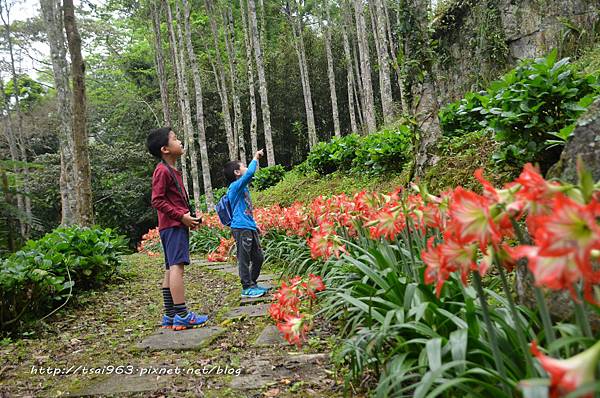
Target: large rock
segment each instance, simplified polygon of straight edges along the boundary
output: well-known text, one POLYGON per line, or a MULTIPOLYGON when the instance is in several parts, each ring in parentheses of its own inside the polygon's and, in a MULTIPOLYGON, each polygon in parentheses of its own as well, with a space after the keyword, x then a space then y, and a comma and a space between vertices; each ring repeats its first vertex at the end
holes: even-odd
POLYGON ((548 173, 548 177, 557 177, 562 180, 574 183, 577 181, 577 173, 576 166, 577 158, 580 156, 587 169, 591 171, 595 182, 600 180, 600 99, 597 99, 589 108, 587 112, 578 119, 577 126, 565 146, 558 163, 551 168, 548 173))

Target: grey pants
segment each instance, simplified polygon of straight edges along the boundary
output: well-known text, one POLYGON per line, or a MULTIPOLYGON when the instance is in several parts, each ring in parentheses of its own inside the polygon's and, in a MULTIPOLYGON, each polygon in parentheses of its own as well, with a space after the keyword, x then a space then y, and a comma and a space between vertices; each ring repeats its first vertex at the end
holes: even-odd
POLYGON ((256 286, 257 280, 259 276, 264 259, 263 251, 260 245, 260 241, 258 232, 250 229, 232 229, 232 233, 236 243, 237 251, 237 256, 239 275, 241 280, 242 288, 244 289, 256 286))

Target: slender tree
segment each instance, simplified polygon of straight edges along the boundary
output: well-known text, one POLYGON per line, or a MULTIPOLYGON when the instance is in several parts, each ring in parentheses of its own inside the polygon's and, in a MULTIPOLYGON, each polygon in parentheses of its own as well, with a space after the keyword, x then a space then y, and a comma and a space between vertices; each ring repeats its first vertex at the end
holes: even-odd
POLYGON ((369 47, 364 14, 364 4, 363 0, 353 0, 355 13, 357 37, 360 61, 360 74, 362 81, 362 91, 364 95, 364 102, 363 111, 366 125, 368 133, 373 132, 377 129, 375 114, 375 110, 371 77, 371 66, 369 52, 369 47))
POLYGON ((94 225, 94 219, 91 184, 91 171, 90 167, 86 121, 85 65, 81 51, 81 40, 76 21, 73 0, 63 0, 64 23, 71 63, 73 118, 74 160, 76 175, 76 184, 78 216, 78 224, 86 226, 94 225))
POLYGON ((61 167, 59 186, 61 197, 61 225, 71 225, 76 221, 77 205, 75 191, 75 177, 73 153, 74 145, 72 127, 72 115, 71 90, 69 84, 69 68, 66 55, 67 51, 66 46, 61 4, 61 0, 41 0, 40 4, 50 50, 57 101, 57 112, 60 127, 58 132, 61 167))
POLYGON ((204 108, 202 94, 203 91, 199 68, 191 37, 190 18, 190 6, 188 0, 182 0, 184 8, 184 17, 183 21, 185 28, 187 53, 190 61, 195 90, 196 106, 196 118, 198 130, 198 142, 200 150, 201 163, 203 179, 204 191, 206 200, 207 208, 212 209, 214 202, 211 177, 206 138, 206 133, 204 117, 204 108))
POLYGON ((217 13, 214 9, 212 0, 205 0, 205 2, 209 18, 209 23, 213 39, 215 55, 214 59, 216 62, 215 75, 215 79, 218 80, 217 84, 222 105, 223 120, 225 128, 230 160, 234 160, 237 159, 238 150, 237 147, 237 138, 233 129, 232 124, 229 105, 229 100, 228 89, 225 76, 225 70, 221 56, 218 31, 216 22, 217 18, 217 13))
POLYGON ((160 92, 164 124, 171 126, 172 122, 170 107, 168 85, 166 73, 163 46, 162 42, 161 21, 161 15, 162 3, 154 1, 152 1, 150 5, 151 9, 151 15, 153 24, 155 59, 160 92))
POLYGON ((330 93, 332 108, 332 114, 334 125, 334 133, 336 137, 340 137, 341 133, 337 98, 335 78, 335 72, 333 64, 333 59, 331 47, 331 26, 332 22, 330 14, 329 5, 328 1, 325 0, 323 6, 325 9, 325 18, 326 22, 324 30, 325 47, 327 60, 328 79, 329 81, 330 93))
POLYGON ((292 7, 287 1, 287 12, 292 28, 294 39, 294 45, 298 59, 304 99, 308 130, 309 146, 312 149, 318 142, 314 117, 312 98, 308 68, 305 52, 303 36, 303 30, 302 15, 297 0, 292 0, 292 7))
POLYGON ((354 83, 354 72, 351 53, 350 52, 350 46, 347 32, 345 27, 342 22, 341 26, 343 38, 343 42, 345 61, 347 73, 347 85, 348 105, 348 109, 350 118, 351 132, 358 132, 358 128, 356 119, 354 97, 355 88, 354 83))
POLYGON ((254 0, 248 0, 248 9, 249 23, 258 74, 259 82, 259 91, 261 99, 261 105, 266 151, 267 149, 267 162, 269 166, 276 165, 273 145, 271 128, 270 109, 268 99, 268 92, 263 59, 262 51, 257 23, 256 9, 254 0))
POLYGON ((234 135, 237 139, 238 159, 246 162, 245 143, 243 129, 243 124, 240 100, 238 75, 237 66, 237 58, 235 48, 235 30, 232 11, 229 4, 223 14, 224 20, 225 38, 226 48, 228 56, 230 79, 232 90, 234 113, 234 135))
POLYGON ((184 127, 187 137, 187 147, 186 151, 189 156, 194 200, 196 204, 200 204, 200 189, 197 156, 195 141, 195 135, 192 121, 187 71, 186 52, 185 40, 183 36, 183 31, 182 26, 183 20, 179 1, 175 0, 177 22, 177 27, 178 49, 180 68, 181 66, 180 76, 183 98, 184 112, 183 119, 184 127))
POLYGON ((373 30, 374 40, 376 47, 378 59, 379 79, 380 92, 383 114, 383 119, 385 124, 391 123, 394 118, 394 114, 392 93, 389 66, 388 45, 385 17, 385 12, 381 4, 381 0, 369 0, 371 18, 373 30))
POLYGON ((247 72, 250 108, 250 125, 251 147, 252 154, 256 153, 258 149, 257 136, 257 117, 256 104, 255 91, 254 68, 252 40, 250 38, 249 33, 249 29, 246 12, 247 7, 244 6, 244 0, 241 0, 241 14, 243 27, 246 52, 246 68, 247 72))
POLYGON ((10 12, 11 6, 6 0, 0 1, 0 14, 4 27, 5 41, 8 48, 9 64, 13 86, 13 97, 15 102, 14 111, 16 118, 16 123, 12 122, 12 130, 14 134, 15 143, 19 153, 19 158, 23 163, 20 169, 20 173, 23 179, 23 195, 17 195, 21 197, 20 202, 25 213, 25 218, 26 222, 20 222, 21 236, 27 240, 31 231, 31 222, 32 218, 31 199, 29 193, 29 169, 27 166, 27 154, 24 142, 24 136, 21 108, 19 95, 20 93, 17 70, 16 70, 12 35, 11 30, 10 12))

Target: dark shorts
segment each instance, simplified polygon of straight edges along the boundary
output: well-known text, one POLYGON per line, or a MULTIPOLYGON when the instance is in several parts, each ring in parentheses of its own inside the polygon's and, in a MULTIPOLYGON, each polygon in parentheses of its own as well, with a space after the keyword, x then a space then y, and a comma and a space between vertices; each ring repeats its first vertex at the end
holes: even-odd
POLYGON ((180 227, 170 227, 172 228, 167 228, 159 232, 165 257, 165 269, 168 270, 171 265, 185 264, 186 265, 190 264, 189 247, 189 229, 180 227))

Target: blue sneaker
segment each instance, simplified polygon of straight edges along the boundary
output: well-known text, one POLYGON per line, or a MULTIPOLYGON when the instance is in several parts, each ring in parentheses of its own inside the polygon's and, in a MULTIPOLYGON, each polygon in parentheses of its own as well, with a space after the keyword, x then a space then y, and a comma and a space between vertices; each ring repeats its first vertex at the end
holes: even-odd
POLYGON ((205 323, 208 319, 208 315, 198 315, 192 311, 188 311, 187 317, 181 317, 179 314, 175 315, 173 322, 173 330, 183 330, 200 326, 205 323))
POLYGON ((249 288, 243 289, 242 292, 241 297, 244 298, 254 298, 262 296, 265 294, 265 291, 257 288, 255 287, 251 287, 249 288))
POLYGON ((169 316, 165 314, 162 319, 161 326, 161 328, 170 329, 173 327, 174 317, 169 317, 169 316))
POLYGON ((258 284, 257 284, 255 288, 261 290, 265 292, 269 292, 267 291, 271 290, 271 287, 262 286, 258 284))

